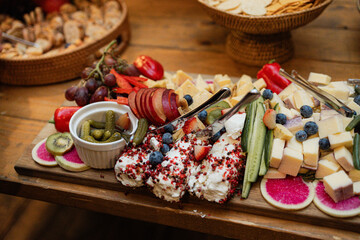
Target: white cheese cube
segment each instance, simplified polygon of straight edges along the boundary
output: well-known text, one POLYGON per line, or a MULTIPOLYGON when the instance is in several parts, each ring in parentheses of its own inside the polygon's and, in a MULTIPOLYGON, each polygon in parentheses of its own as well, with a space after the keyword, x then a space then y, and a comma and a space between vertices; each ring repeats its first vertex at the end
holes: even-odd
POLYGON ((344 128, 342 119, 338 116, 334 116, 318 122, 318 129, 319 137, 322 138, 326 137, 329 135, 339 133, 343 131, 343 127, 344 128))
POLYGON ((360 114, 360 105, 359 105, 352 100, 348 102, 347 105, 348 107, 355 111, 356 111, 357 114, 360 114))
POLYGON ((345 102, 347 101, 350 94, 350 91, 345 83, 340 83, 342 82, 336 83, 334 85, 334 82, 324 87, 318 87, 321 89, 332 95, 342 101, 345 102))
POLYGON ((353 145, 353 139, 350 132, 341 132, 343 133, 332 134, 328 136, 329 141, 332 149, 334 149, 341 146, 350 147, 353 145))
POLYGON ((331 117, 336 116, 341 116, 338 112, 332 109, 322 109, 320 115, 320 119, 323 120, 324 120, 331 117))
POLYGON ((308 79, 309 82, 314 84, 317 85, 328 85, 331 81, 331 77, 327 75, 319 73, 310 72, 308 79))
POLYGON ((300 112, 295 109, 290 109, 290 110, 294 116, 295 117, 301 117, 301 116, 300 112))
POLYGON ((293 95, 294 95, 295 106, 298 111, 303 105, 307 105, 311 107, 312 109, 314 106, 314 102, 313 102, 311 97, 305 92, 307 91, 300 89, 302 90, 299 90, 295 91, 293 95))
POLYGON ((292 134, 296 134, 297 131, 302 130, 303 130, 303 125, 302 118, 300 117, 294 117, 296 118, 288 119, 285 125, 283 126, 286 127, 292 134))
MULTIPOLYGON (((214 94, 212 94, 206 90, 201 90, 203 91, 199 92, 194 96, 193 97, 193 105, 192 103, 189 107, 191 110, 194 109, 209 99, 214 94)), ((177 88, 180 89, 182 88, 177 88)))
POLYGON ((284 103, 276 93, 273 93, 273 97, 270 101, 270 105, 272 109, 273 108, 277 105, 275 104, 278 104, 280 108, 285 107, 285 104, 284 103))
POLYGON ((271 151, 270 163, 270 167, 277 168, 278 168, 283 157, 283 152, 285 144, 285 141, 281 139, 277 138, 276 137, 273 141, 272 152, 271 151))
POLYGON ((293 83, 292 83, 289 85, 279 93, 279 96, 281 100, 283 100, 294 93, 295 91, 301 89, 298 86, 293 83))
POLYGON ((274 134, 275 138, 279 138, 287 141, 291 139, 294 135, 284 126, 280 124, 276 124, 276 126, 274 130, 274 134))
POLYGON ((286 147, 301 152, 303 152, 303 144, 301 142, 297 141, 295 136, 293 137, 287 142, 286 147))
POLYGON ((281 113, 285 115, 286 115, 287 119, 291 119, 295 117, 293 113, 292 113, 290 109, 289 109, 284 106, 285 107, 279 107, 279 113, 281 113))
POLYGON ((348 172, 354 168, 353 164, 353 160, 352 155, 348 149, 344 146, 340 146, 342 147, 335 148, 334 151, 334 155, 337 162, 348 172))
POLYGON ((303 144, 304 163, 307 165, 311 166, 316 168, 317 166, 318 161, 319 157, 319 138, 317 137, 315 138, 309 139, 304 141, 303 144))
POLYGON ((264 88, 266 88, 267 85, 264 79, 262 78, 259 79, 253 83, 254 87, 259 91, 264 88))
POLYGON ((205 90, 209 91, 211 90, 209 86, 203 79, 201 75, 199 74, 196 80, 195 79, 195 84, 197 88, 201 90, 205 90))
POLYGON ((360 181, 356 182, 354 182, 353 185, 353 189, 354 195, 360 195, 360 181))
POLYGON ((340 170, 341 169, 340 165, 331 161, 324 159, 320 159, 318 163, 318 167, 315 176, 315 178, 324 178, 324 177, 334 173, 340 170))
POLYGON ((284 150, 283 157, 282 159, 279 167, 278 170, 283 173, 286 174, 293 176, 297 176, 298 173, 303 162, 303 155, 301 152, 294 150, 290 148, 285 148, 284 150))
POLYGON ((264 176, 264 178, 269 179, 282 179, 286 178, 286 174, 279 172, 277 169, 273 168, 269 168, 267 172, 264 176))
MULTIPOLYGON (((348 127, 348 125, 352 120, 354 118, 350 118, 343 116, 341 116, 341 118, 343 122, 343 129, 342 133, 343 132, 347 131, 345 129, 347 125, 348 127)), ((350 132, 353 137, 355 133, 353 128, 350 132)))
POLYGON ((323 180, 325 188, 325 192, 335 201, 333 202, 337 202, 348 199, 354 195, 353 188, 353 184, 351 180, 346 173, 342 170, 337 172, 330 175, 324 177, 323 180))

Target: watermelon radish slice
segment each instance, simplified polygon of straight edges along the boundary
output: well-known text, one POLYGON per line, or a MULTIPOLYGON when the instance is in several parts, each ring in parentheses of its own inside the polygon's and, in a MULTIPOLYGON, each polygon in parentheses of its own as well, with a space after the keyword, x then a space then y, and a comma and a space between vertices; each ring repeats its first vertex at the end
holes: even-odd
POLYGON ((62 156, 56 156, 55 159, 59 166, 66 170, 76 172, 84 171, 89 169, 91 168, 83 163, 83 162, 78 155, 76 148, 74 147, 72 150, 66 153, 62 156))
POLYGON ((53 155, 48 152, 45 145, 47 139, 43 139, 43 140, 36 144, 34 148, 32 150, 32 157, 35 162, 41 165, 51 167, 58 165, 53 155))
POLYGON ((329 215, 335 217, 343 218, 356 216, 356 215, 360 214, 360 201, 359 196, 354 196, 348 199, 335 203, 329 195, 325 192, 325 188, 323 183, 319 181, 314 181, 315 193, 314 203, 320 210, 329 215))
POLYGON ((301 177, 291 177, 289 176, 284 179, 267 179, 263 178, 260 187, 262 195, 268 203, 276 207, 287 210, 298 210, 307 207, 313 200, 315 193, 312 183, 308 183, 304 181, 301 177))

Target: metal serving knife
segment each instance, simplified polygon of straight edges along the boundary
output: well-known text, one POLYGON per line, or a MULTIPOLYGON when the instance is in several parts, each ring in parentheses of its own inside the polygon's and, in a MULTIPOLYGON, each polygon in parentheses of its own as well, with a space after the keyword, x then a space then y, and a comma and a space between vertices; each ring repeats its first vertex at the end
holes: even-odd
POLYGON ((216 92, 211 98, 207 100, 202 104, 196 108, 189 112, 164 125, 157 128, 152 131, 155 131, 161 129, 167 125, 167 124, 171 124, 174 126, 178 126, 182 123, 185 123, 187 119, 188 119, 194 116, 207 108, 223 99, 227 98, 231 95, 231 91, 229 88, 225 87, 216 92))
POLYGON ((255 100, 260 97, 261 93, 260 95, 259 90, 253 89, 244 96, 236 105, 223 115, 212 124, 208 126, 204 129, 197 132, 196 133, 196 137, 199 138, 205 138, 210 139, 219 132, 221 133, 225 132, 225 122, 236 113, 238 112, 240 108, 249 103, 255 100))
POLYGON ((320 101, 327 105, 329 107, 335 110, 341 114, 347 117, 351 117, 353 116, 355 112, 347 106, 344 104, 338 99, 332 95, 311 84, 301 76, 294 70, 292 72, 292 76, 283 69, 280 69, 279 73, 286 78, 292 82, 295 83, 306 90, 320 101))

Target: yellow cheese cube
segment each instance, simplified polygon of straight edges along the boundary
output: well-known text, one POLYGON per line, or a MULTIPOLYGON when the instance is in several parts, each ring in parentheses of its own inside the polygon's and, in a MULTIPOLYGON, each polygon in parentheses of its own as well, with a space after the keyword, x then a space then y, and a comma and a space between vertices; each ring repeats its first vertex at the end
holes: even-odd
POLYGON ((304 162, 305 164, 316 168, 317 166, 318 161, 319 157, 319 139, 317 136, 316 138, 308 139, 303 142, 303 146, 304 162))
POLYGON ((349 176, 353 182, 355 182, 360 181, 360 170, 358 170, 354 168, 351 170, 350 170, 348 174, 349 174, 349 176))
POLYGON ((247 93, 251 91, 254 87, 252 83, 246 83, 239 87, 237 87, 236 94, 234 95, 244 97, 247 93))
POLYGON ((286 174, 279 172, 277 169, 273 168, 269 168, 267 172, 264 176, 264 178, 269 179, 282 179, 286 178, 286 174))
POLYGON ((236 84, 236 85, 238 88, 245 84, 253 83, 252 82, 252 78, 249 76, 245 74, 243 74, 240 78, 236 84))
POLYGON ((211 90, 209 85, 205 82, 200 74, 199 74, 196 80, 195 79, 195 84, 198 89, 201 90, 205 90, 209 91, 211 90))
POLYGON ((193 81, 191 80, 193 80, 191 76, 187 74, 183 71, 182 70, 178 70, 174 76, 173 76, 172 80, 176 86, 180 86, 187 80, 193 81))
POLYGON ((324 159, 335 163, 338 164, 336 160, 333 152, 330 153, 320 157, 322 158, 320 159, 324 159))
POLYGON ((303 152, 303 144, 301 142, 297 141, 295 136, 293 137, 287 142, 286 147, 301 152, 303 152))
POLYGON ((298 110, 302 107, 300 106, 306 105, 310 106, 312 109, 314 106, 314 102, 313 102, 311 97, 306 93, 306 91, 301 89, 294 92, 294 100, 296 109, 298 110))
POLYGON ((338 133, 342 132, 344 128, 342 119, 338 116, 334 116, 318 122, 318 129, 319 137, 322 138, 329 136, 329 135, 338 133))
POLYGON ((270 104, 271 108, 274 108, 277 103, 281 109, 282 106, 283 107, 285 107, 285 104, 284 103, 276 93, 273 93, 273 97, 270 101, 270 104))
POLYGON ((336 160, 347 172, 353 169, 354 168, 353 164, 353 160, 352 155, 348 149, 346 147, 342 146, 341 147, 335 148, 334 151, 334 155, 336 160))
POLYGON ((280 124, 276 124, 276 126, 274 130, 274 134, 275 138, 279 138, 287 141, 291 139, 294 136, 287 128, 280 124))
POLYGON ((294 93, 296 91, 300 89, 300 88, 293 83, 291 83, 291 84, 287 86, 284 90, 282 90, 279 94, 280 99, 283 100, 294 93))
POLYGON ((327 75, 319 73, 316 73, 310 72, 308 79, 309 82, 314 84, 317 85, 328 85, 331 81, 331 77, 327 75))
POLYGON ((351 180, 346 173, 342 170, 329 175, 324 177, 323 179, 325 190, 326 193, 336 202, 338 202, 349 198, 354 195, 353 188, 353 184, 351 180))
POLYGON ((228 75, 224 75, 219 74, 215 75, 214 80, 214 90, 217 91, 223 87, 227 86, 232 84, 232 82, 229 76, 228 75))
POLYGON ((192 103, 189 107, 191 110, 194 109, 210 98, 213 95, 206 90, 204 90, 196 94, 193 98, 193 105, 192 103))
POLYGON ((282 159, 279 167, 278 170, 283 173, 286 174, 293 176, 297 176, 298 173, 303 162, 303 155, 301 152, 294 150, 290 148, 285 148, 283 153, 283 157, 282 159))
POLYGON ((285 141, 281 139, 277 138, 276 137, 273 141, 273 144, 270 159, 270 166, 274 168, 278 168, 283 157, 283 152, 285 144, 285 141))
POLYGON ((353 139, 350 132, 341 132, 343 133, 333 134, 329 135, 328 138, 332 149, 342 146, 348 147, 348 148, 352 146, 353 144, 353 139))
POLYGON ((320 119, 323 120, 324 120, 331 117, 337 116, 341 116, 338 112, 332 109, 322 109, 321 113, 320 114, 320 119))
POLYGON ((187 80, 179 87, 183 89, 183 94, 186 95, 188 94, 193 97, 194 96, 201 91, 193 84, 191 80, 187 79, 189 80, 187 80))
POLYGON ((253 83, 254 87, 259 91, 264 88, 266 88, 267 85, 264 79, 262 78, 259 79, 253 83))
POLYGON ((360 181, 356 182, 354 182, 353 185, 353 189, 354 195, 360 195, 360 181))
POLYGON ((334 173, 340 170, 341 169, 340 165, 331 161, 324 159, 320 160, 319 159, 318 166, 317 170, 315 174, 315 178, 322 178, 329 175, 334 173))

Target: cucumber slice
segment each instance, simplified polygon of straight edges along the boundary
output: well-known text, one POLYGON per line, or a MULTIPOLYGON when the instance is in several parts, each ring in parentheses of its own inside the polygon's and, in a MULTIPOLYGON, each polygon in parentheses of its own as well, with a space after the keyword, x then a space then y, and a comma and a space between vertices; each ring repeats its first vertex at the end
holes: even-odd
POLYGON ((263 148, 263 150, 262 154, 260 167, 259 172, 259 176, 264 176, 266 173, 268 169, 267 166, 265 159, 265 148, 263 148))
POLYGON ((249 136, 251 136, 251 133, 256 111, 256 106, 255 102, 251 102, 246 109, 246 117, 243 131, 241 137, 241 146, 243 151, 247 153, 249 140, 250 139, 249 136))

